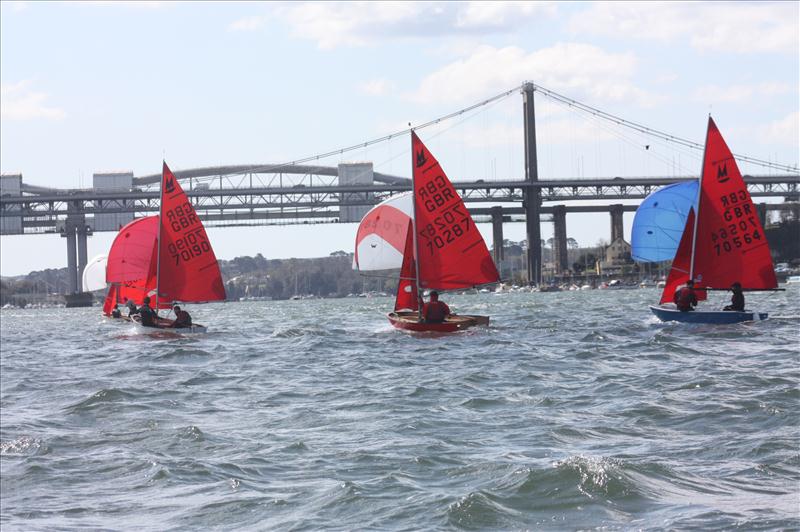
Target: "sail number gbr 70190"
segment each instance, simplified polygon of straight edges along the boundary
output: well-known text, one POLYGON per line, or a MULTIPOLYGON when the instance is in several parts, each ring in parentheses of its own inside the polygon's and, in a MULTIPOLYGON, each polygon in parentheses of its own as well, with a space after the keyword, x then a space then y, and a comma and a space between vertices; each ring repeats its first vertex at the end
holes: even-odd
POLYGON ((724 209, 722 226, 711 232, 712 243, 717 256, 721 255, 743 247, 748 247, 755 242, 760 242, 762 238, 753 205, 743 189, 720 197, 720 203, 724 209))
POLYGON ((168 244, 168 250, 176 265, 182 262, 187 262, 211 250, 211 248, 204 231, 202 227, 199 227, 186 233, 181 237, 176 239, 168 244))
POLYGON ((420 236, 425 239, 425 244, 432 255, 435 249, 441 249, 454 242, 470 231, 471 219, 468 214, 464 210, 463 204, 456 204, 447 209, 439 216, 432 219, 431 222, 420 228, 420 236))

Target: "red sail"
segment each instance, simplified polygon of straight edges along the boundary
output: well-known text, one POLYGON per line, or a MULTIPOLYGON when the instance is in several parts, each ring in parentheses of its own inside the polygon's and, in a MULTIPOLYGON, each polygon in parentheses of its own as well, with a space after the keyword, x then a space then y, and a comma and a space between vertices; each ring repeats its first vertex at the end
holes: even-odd
POLYGON ((158 216, 149 216, 132 221, 120 230, 111 247, 107 260, 106 279, 108 283, 124 283, 155 287, 157 263, 157 248, 158 216))
POLYGON ((203 302, 225 300, 226 296, 224 287, 216 258, 204 228, 192 205, 174 175, 164 162, 162 176, 162 193, 159 236, 159 245, 160 261, 158 275, 158 298, 160 307, 162 301, 170 303, 178 301, 193 302, 203 302))
POLYGON ((407 234, 405 243, 403 260, 397 292, 395 306, 395 311, 400 310, 418 310, 418 293, 416 287, 416 278, 415 263, 413 255, 413 225, 409 219, 407 234))
POLYGON ((728 288, 735 282, 740 282, 744 288, 777 288, 777 281, 767 240, 758 214, 732 154, 712 119, 709 118, 698 211, 698 223, 695 247, 694 276, 697 286, 728 288))
MULTIPOLYGON (((669 303, 673 302, 676 290, 687 282, 689 278, 690 262, 695 219, 694 209, 692 207, 687 218, 686 225, 668 276, 664 290, 661 297, 660 303, 669 303)), ((696 291, 697 300, 705 300, 707 296, 706 291, 696 291)))
POLYGON ((419 285, 425 288, 448 289, 458 289, 499 281, 497 270, 481 234, 475 225, 462 200, 436 160, 412 130, 412 149, 414 180, 414 195, 420 281, 419 285))
POLYGON ((111 315, 111 312, 117 303, 117 285, 113 284, 109 287, 108 293, 104 301, 103 310, 104 315, 109 316, 111 315))

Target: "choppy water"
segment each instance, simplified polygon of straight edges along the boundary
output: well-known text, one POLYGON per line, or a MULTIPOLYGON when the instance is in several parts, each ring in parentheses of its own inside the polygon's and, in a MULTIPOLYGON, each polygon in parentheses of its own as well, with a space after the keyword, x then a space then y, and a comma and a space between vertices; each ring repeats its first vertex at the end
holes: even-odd
POLYGON ((767 322, 729 326, 664 325, 652 319, 646 304, 657 299, 656 290, 457 296, 446 298, 456 310, 492 314, 493 326, 443 337, 414 337, 391 329, 382 314, 393 302, 388 298, 205 305, 191 308, 196 321, 213 325, 210 333, 193 337, 149 336, 99 317, 96 309, 1 312, 0 416, 0 524, 4 530, 100 528, 105 529, 452 529, 709 528, 776 529, 800 527, 800 289, 782 294, 750 296, 748 306, 772 312, 767 322))

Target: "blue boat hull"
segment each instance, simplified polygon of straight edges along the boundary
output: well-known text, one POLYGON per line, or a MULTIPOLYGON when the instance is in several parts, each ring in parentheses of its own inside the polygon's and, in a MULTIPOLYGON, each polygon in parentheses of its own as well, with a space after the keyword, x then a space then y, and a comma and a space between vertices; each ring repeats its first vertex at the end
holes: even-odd
POLYGON ((650 306, 651 311, 662 321, 674 321, 686 323, 709 324, 731 324, 749 321, 760 321, 768 318, 768 313, 763 313, 748 311, 741 312, 735 311, 698 311, 682 312, 675 309, 656 306, 650 306))

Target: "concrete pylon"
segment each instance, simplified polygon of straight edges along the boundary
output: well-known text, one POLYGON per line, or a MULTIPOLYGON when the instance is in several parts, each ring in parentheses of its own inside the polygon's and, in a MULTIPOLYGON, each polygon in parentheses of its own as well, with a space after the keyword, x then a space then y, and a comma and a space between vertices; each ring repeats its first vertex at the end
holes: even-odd
POLYGON ((555 271, 559 274, 563 273, 569 269, 567 241, 566 220, 566 206, 562 205, 553 206, 554 237, 553 246, 555 271))
POLYGON ((500 268, 500 262, 504 259, 503 240, 503 220, 502 207, 496 206, 491 208, 491 214, 493 234, 493 259, 499 270, 500 268))
POLYGON ((75 225, 67 221, 64 226, 64 229, 61 236, 66 238, 67 244, 68 294, 74 294, 78 292, 77 262, 76 243, 76 230, 75 225))
POLYGON ((82 285, 82 275, 87 263, 87 243, 88 229, 85 223, 76 225, 77 255, 77 268, 76 277, 79 290, 77 291, 83 291, 84 287, 82 285))
POLYGON ((623 205, 620 204, 610 205, 611 227, 611 238, 610 242, 614 242, 619 238, 624 238, 624 230, 623 213, 624 215, 623 205))

